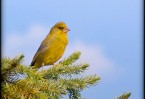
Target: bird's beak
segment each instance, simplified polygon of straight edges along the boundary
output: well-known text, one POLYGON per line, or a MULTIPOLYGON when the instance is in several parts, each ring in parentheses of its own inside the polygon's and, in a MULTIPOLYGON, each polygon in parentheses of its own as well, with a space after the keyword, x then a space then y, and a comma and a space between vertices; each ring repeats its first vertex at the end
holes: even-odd
POLYGON ((65 28, 64 27, 63 32, 69 32, 71 30, 67 28, 65 28))

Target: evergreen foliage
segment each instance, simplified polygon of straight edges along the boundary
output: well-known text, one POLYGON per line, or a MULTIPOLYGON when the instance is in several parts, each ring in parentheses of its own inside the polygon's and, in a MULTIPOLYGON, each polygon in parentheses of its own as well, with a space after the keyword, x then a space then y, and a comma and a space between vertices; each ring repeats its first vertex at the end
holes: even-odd
POLYGON ((126 92, 120 96, 114 99, 128 99, 130 97, 131 93, 130 92, 126 92))
MULTIPOLYGON (((79 58, 81 54, 80 52, 75 52, 67 58, 57 64, 53 65, 55 66, 50 66, 50 68, 42 70, 33 69, 29 66, 27 66, 22 63, 23 61, 24 55, 19 55, 12 59, 6 57, 1 60, 2 61, 1 72, 1 80, 2 78, 1 87, 2 85, 1 93, 2 99, 61 99, 67 96, 71 99, 82 99, 81 92, 81 91, 90 86, 96 85, 100 79, 100 77, 95 75, 82 76, 81 73, 88 69, 89 65, 89 64, 84 63, 76 64, 75 63, 79 58)), ((116 99, 129 99, 127 98, 120 98, 124 96, 119 96, 121 97, 116 99)), ((130 96, 125 94, 125 96, 130 96)))
POLYGON ((86 70, 89 66, 89 64, 74 64, 75 61, 79 59, 80 55, 80 52, 75 52, 67 58, 66 58, 61 62, 49 68, 44 70, 38 71, 22 64, 22 63, 24 56, 20 55, 12 59, 8 58, 3 58, 2 61, 1 75, 2 77, 2 91, 1 89, 2 97, 4 99, 59 99, 64 97, 64 95, 68 95, 70 99, 78 99, 82 98, 80 92, 84 89, 88 87, 96 84, 100 79, 100 77, 93 75, 82 77, 77 77, 77 75, 79 75, 86 70))

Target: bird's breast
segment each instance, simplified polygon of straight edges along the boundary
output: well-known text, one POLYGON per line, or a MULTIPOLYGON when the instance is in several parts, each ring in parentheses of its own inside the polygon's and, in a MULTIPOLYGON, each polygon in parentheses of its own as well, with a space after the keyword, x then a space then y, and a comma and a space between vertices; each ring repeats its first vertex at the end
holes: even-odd
POLYGON ((56 62, 60 57, 61 59, 61 57, 63 54, 68 43, 68 40, 67 35, 55 35, 53 38, 53 39, 50 44, 49 42, 47 45, 48 46, 44 51, 43 56, 45 56, 45 60, 46 64, 50 64, 56 62))
POLYGON ((63 33, 63 34, 57 36, 57 39, 58 41, 66 46, 68 43, 68 38, 66 34, 67 33, 63 33))

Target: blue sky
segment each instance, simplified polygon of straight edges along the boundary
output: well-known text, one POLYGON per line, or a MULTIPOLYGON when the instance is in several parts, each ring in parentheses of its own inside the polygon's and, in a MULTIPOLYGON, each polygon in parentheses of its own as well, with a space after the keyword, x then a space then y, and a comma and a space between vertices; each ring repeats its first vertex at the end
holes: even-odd
POLYGON ((41 42, 45 37, 51 28, 55 23, 59 21, 63 21, 67 24, 71 31, 68 34, 69 39, 69 43, 65 52, 62 58, 66 57, 75 51, 81 51, 82 53, 80 61, 90 63, 90 67, 86 74, 96 74, 102 78, 100 82, 95 86, 89 88, 82 92, 82 95, 88 99, 112 99, 116 96, 120 95, 126 91, 132 91, 131 99, 142 99, 143 93, 142 94, 143 87, 142 83, 143 71, 143 50, 142 46, 143 36, 143 23, 142 16, 143 18, 142 7, 143 0, 76 0, 78 1, 70 0, 60 0, 62 1, 54 0, 20 0, 5 0, 1 3, 3 8, 2 11, 3 14, 2 19, 2 35, 3 45, 2 43, 3 56, 14 57, 22 52, 25 56, 25 60, 24 63, 29 65, 33 57, 41 42))

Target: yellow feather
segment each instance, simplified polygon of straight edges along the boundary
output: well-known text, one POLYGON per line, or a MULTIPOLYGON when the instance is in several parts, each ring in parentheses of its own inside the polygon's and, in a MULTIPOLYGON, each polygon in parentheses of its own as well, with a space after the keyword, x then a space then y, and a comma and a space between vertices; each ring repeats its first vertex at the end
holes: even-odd
POLYGON ((67 33, 69 30, 64 22, 59 22, 53 26, 50 31, 50 32, 42 42, 34 57, 32 61, 31 66, 35 66, 32 68, 40 68, 43 64, 44 66, 46 65, 50 65, 54 63, 59 59, 61 58, 63 54, 68 43, 67 33))

